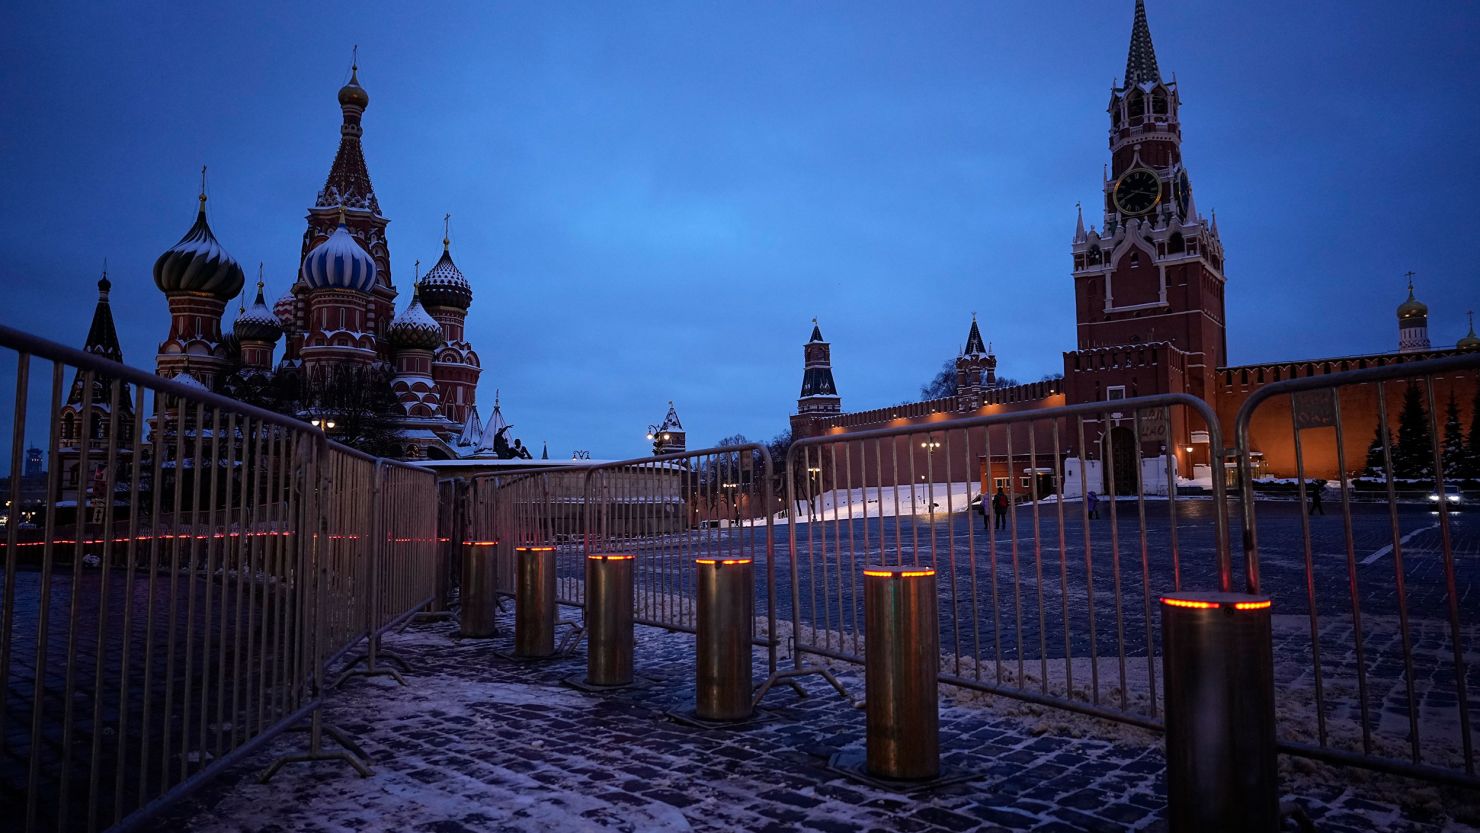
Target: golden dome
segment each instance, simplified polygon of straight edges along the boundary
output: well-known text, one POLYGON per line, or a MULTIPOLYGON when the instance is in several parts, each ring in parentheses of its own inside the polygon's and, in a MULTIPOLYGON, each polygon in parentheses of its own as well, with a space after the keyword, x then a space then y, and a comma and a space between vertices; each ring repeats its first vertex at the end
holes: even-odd
POLYGON ((1467 351, 1480 350, 1480 338, 1475 331, 1473 321, 1473 312, 1469 312, 1469 329, 1467 334, 1458 341, 1456 346, 1458 350, 1467 351))
POLYGON ((357 79, 357 66, 352 68, 352 76, 348 83, 341 88, 338 93, 338 100, 341 106, 354 106, 363 109, 367 107, 369 98, 368 93, 360 85, 357 79))
POLYGON ((1401 319, 1407 319, 1426 316, 1428 312, 1428 307, 1423 303, 1415 298, 1413 286, 1410 279, 1408 299, 1397 307, 1397 316, 1401 319))

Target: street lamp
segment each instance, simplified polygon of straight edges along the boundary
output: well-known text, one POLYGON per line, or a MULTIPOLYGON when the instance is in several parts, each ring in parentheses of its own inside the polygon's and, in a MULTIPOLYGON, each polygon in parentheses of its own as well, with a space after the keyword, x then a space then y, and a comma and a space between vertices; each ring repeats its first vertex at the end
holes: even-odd
POLYGON ((323 420, 316 418, 311 420, 312 426, 317 428, 321 427, 326 430, 331 430, 336 427, 336 423, 332 420, 323 420))

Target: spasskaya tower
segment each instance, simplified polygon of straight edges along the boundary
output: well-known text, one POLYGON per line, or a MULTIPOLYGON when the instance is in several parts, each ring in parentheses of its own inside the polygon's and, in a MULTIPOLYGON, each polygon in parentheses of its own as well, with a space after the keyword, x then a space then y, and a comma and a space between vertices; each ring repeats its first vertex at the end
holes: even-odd
MULTIPOLYGON (((1086 230, 1081 209, 1072 245, 1076 305, 1076 350, 1064 354, 1066 392, 1071 403, 1171 392, 1188 392, 1210 402, 1215 394, 1214 370, 1226 363, 1223 253, 1216 226, 1197 211, 1191 178, 1182 158, 1179 90, 1175 81, 1164 80, 1159 69, 1142 0, 1137 0, 1123 82, 1112 89, 1108 107, 1110 164, 1103 180, 1103 221, 1086 230)), ((1181 425, 1169 437, 1181 455, 1195 426, 1181 425)))

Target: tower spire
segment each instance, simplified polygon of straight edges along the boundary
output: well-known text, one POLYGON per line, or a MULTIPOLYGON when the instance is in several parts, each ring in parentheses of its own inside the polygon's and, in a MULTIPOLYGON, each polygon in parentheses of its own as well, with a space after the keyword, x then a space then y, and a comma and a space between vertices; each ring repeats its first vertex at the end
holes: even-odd
POLYGON ((1083 221, 1082 208, 1082 203, 1076 200, 1077 221, 1074 242, 1083 242, 1087 237, 1083 221))
POLYGON ((1127 60, 1124 83, 1127 88, 1148 82, 1159 82, 1161 79, 1145 13, 1144 0, 1136 0, 1134 19, 1127 60))

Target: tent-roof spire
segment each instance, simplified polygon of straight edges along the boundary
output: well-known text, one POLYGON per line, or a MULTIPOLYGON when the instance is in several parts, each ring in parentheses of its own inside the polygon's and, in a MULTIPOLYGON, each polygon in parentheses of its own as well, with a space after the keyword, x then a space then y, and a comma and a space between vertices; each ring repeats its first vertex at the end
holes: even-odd
POLYGON ((1127 60, 1124 83, 1127 88, 1150 82, 1159 82, 1161 78, 1156 59, 1145 11, 1144 0, 1137 0, 1127 60))

